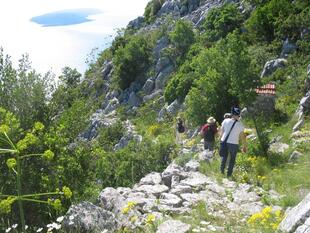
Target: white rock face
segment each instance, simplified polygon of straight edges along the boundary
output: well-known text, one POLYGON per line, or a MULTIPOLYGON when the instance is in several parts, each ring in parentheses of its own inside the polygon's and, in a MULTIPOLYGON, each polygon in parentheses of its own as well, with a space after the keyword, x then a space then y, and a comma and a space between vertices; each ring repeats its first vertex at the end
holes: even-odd
POLYGON ((180 221, 176 220, 170 220, 166 221, 159 226, 157 231, 155 232, 158 233, 185 233, 189 232, 189 231, 191 227, 189 224, 186 224, 180 221))
POLYGON ((309 228, 310 204, 310 192, 305 198, 305 199, 301 201, 298 205, 291 209, 287 212, 285 217, 281 223, 280 222, 279 228, 281 231, 290 233, 292 232, 309 232, 309 228), (306 229, 306 231, 301 231, 301 229, 306 229), (299 231, 295 230, 298 229, 299 227, 299 231))

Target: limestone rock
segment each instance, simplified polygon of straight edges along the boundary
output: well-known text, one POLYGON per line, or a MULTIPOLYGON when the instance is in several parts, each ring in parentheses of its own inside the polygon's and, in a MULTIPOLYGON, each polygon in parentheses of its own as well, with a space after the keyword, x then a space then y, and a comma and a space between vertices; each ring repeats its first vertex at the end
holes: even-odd
POLYGON ((159 197, 161 193, 167 192, 169 189, 166 185, 162 185, 158 184, 156 185, 142 185, 135 188, 135 191, 147 193, 145 194, 149 195, 153 195, 157 197, 159 197))
POLYGON ((178 220, 169 220, 167 221, 166 221, 159 226, 156 232, 157 233, 186 233, 190 231, 191 226, 188 224, 186 224, 178 220))
POLYGON ((106 210, 110 211, 116 214, 117 214, 122 211, 121 210, 125 204, 125 201, 123 197, 116 189, 109 187, 108 187, 101 191, 101 192, 99 196, 99 200, 100 206, 101 207, 106 210))
POLYGON ((161 89, 165 86, 166 82, 167 82, 170 75, 173 71, 174 69, 173 65, 169 65, 159 72, 156 78, 155 83, 155 88, 156 90, 161 89))
POLYGON ((289 161, 295 161, 299 159, 303 154, 297 151, 293 151, 293 152, 290 156, 289 161))
POLYGON ((110 212, 92 204, 88 202, 83 202, 79 204, 71 206, 68 211, 64 219, 63 224, 64 229, 69 232, 98 233, 108 229, 108 232, 112 232, 117 229, 117 222, 114 214, 110 212))
POLYGON ((134 29, 138 29, 142 27, 144 23, 144 17, 142 16, 140 16, 135 19, 129 22, 128 26, 126 27, 134 29))
POLYGON ((169 187, 171 187, 172 176, 182 176, 183 170, 183 168, 178 165, 174 163, 171 163, 164 171, 162 174, 163 183, 169 187))
POLYGON ((161 38, 157 41, 154 49, 153 52, 155 56, 155 58, 157 61, 160 57, 163 50, 164 49, 169 46, 169 40, 167 36, 165 36, 161 38))
POLYGON ((155 83, 153 79, 154 78, 151 78, 147 79, 147 80, 142 88, 142 91, 147 95, 151 94, 155 86, 155 83))
POLYGON ((273 72, 279 68, 283 68, 285 65, 287 61, 286 59, 280 58, 279 59, 275 59, 273 60, 267 61, 265 65, 262 73, 261 74, 261 78, 271 75, 273 72))
POLYGON ((199 162, 195 160, 190 160, 190 161, 186 163, 184 167, 185 171, 189 172, 190 171, 197 171, 199 170, 199 166, 200 166, 199 162))
POLYGON ((129 96, 128 103, 130 106, 134 106, 136 107, 140 105, 142 101, 141 99, 135 92, 131 92, 129 96))
MULTIPOLYGON (((287 212, 285 217, 282 221, 279 226, 279 228, 281 231, 290 233, 295 231, 300 226, 306 223, 306 220, 309 218, 310 214, 310 192, 298 205, 288 211, 287 212)), ((309 219, 307 222, 308 226, 309 224, 309 219)))
POLYGON ((162 181, 161 174, 159 173, 153 172, 149 174, 142 178, 139 183, 141 185, 153 185, 160 184, 162 181))
POLYGON ((176 0, 167 0, 162 6, 157 15, 160 16, 167 14, 180 15, 180 11, 181 7, 180 2, 176 0))
POLYGON ((282 51, 280 57, 287 57, 287 55, 294 52, 297 48, 298 47, 294 44, 289 42, 289 41, 288 37, 283 44, 282 49, 282 51))
POLYGON ((289 145, 284 143, 278 142, 271 144, 269 149, 271 152, 278 153, 284 153, 288 148, 289 150, 289 145))

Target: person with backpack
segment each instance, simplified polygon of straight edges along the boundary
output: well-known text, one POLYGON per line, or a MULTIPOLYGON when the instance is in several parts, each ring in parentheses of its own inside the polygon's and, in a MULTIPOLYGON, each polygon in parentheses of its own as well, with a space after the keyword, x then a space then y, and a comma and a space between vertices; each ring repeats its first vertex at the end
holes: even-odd
POLYGON ((215 118, 211 117, 209 117, 207 121, 207 124, 203 125, 200 131, 200 133, 204 140, 204 149, 206 150, 213 151, 214 147, 215 140, 215 136, 217 133, 218 132, 215 118))
POLYGON ((182 137, 182 136, 185 131, 185 127, 182 119, 180 118, 182 117, 177 117, 176 132, 176 142, 177 144, 181 144, 181 146, 183 142, 182 137))
POLYGON ((243 152, 247 152, 246 141, 246 137, 244 133, 244 126, 240 120, 240 109, 237 107, 232 107, 231 112, 231 118, 226 118, 222 123, 220 131, 220 136, 221 140, 219 153, 221 157, 221 164, 220 169, 222 174, 224 174, 228 157, 230 156, 227 173, 227 177, 230 177, 232 175, 237 153, 239 148, 239 138, 240 136, 242 141, 243 147, 243 152))

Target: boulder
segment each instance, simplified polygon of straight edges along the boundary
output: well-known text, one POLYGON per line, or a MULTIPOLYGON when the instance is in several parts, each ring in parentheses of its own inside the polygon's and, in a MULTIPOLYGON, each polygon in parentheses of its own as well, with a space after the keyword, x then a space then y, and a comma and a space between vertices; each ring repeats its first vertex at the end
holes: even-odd
POLYGON ((162 71, 168 66, 172 66, 173 64, 169 58, 167 57, 163 57, 159 58, 156 64, 155 71, 156 73, 160 73, 162 71))
POLYGON ((97 137, 98 133, 98 129, 101 127, 107 127, 112 125, 116 123, 115 112, 115 111, 110 112, 112 113, 106 114, 105 114, 103 110, 99 109, 101 110, 97 110, 91 117, 90 121, 90 125, 84 132, 79 135, 80 138, 89 141, 97 137))
POLYGON ((163 93, 161 89, 158 90, 153 93, 149 95, 144 96, 143 98, 143 102, 146 102, 161 96, 163 95, 163 93))
POLYGON ((293 151, 289 158, 289 161, 292 162, 298 160, 303 154, 297 151, 293 151))
POLYGON ((167 36, 165 36, 161 38, 157 41, 154 49, 153 52, 155 56, 155 60, 158 60, 160 57, 163 50, 164 49, 169 46, 169 40, 167 36))
POLYGON ((143 87, 142 86, 142 91, 147 95, 151 94, 155 86, 155 83, 153 78, 148 78, 150 79, 147 79, 143 87))
POLYGON ((169 189, 166 185, 162 185, 158 184, 156 185, 144 185, 138 186, 134 188, 134 191, 142 192, 148 195, 152 195, 158 197, 159 197, 161 193, 167 192, 169 189))
POLYGON ((175 100, 167 107, 167 111, 170 115, 175 116, 182 107, 182 105, 177 99, 175 100))
POLYGON ((186 172, 193 171, 194 171, 194 172, 199 170, 200 164, 198 161, 194 160, 191 160, 185 164, 184 169, 186 172))
POLYGON ((110 187, 108 187, 101 191, 101 192, 99 196, 99 205, 104 209, 112 212, 116 214, 120 213, 122 209, 125 204, 125 200, 121 194, 115 189, 110 187))
POLYGON ((162 177, 163 183, 169 187, 171 187, 172 177, 175 176, 182 176, 183 172, 184 172, 182 167, 174 163, 171 163, 164 171, 162 174, 162 177))
POLYGON ((288 148, 289 150, 289 145, 284 143, 278 142, 273 143, 271 144, 269 149, 271 152, 278 153, 284 153, 288 148))
POLYGON ((304 118, 303 117, 294 125, 293 130, 293 132, 295 132, 301 129, 301 128, 304 124, 304 118))
POLYGON ((302 225, 297 228, 295 232, 298 233, 310 233, 310 217, 308 217, 308 218, 303 225, 302 225))
POLYGON ((180 184, 186 185, 190 186, 194 188, 201 188, 211 182, 212 183, 210 178, 201 173, 197 172, 190 172, 188 175, 188 177, 180 182, 180 184))
POLYGON ((113 67, 113 62, 111 61, 105 61, 103 65, 102 72, 103 79, 107 80, 110 76, 109 75, 113 67))
POLYGON ((142 101, 140 97, 134 92, 131 92, 129 96, 128 103, 131 107, 132 106, 136 107, 140 105, 142 101))
POLYGON ((182 199, 176 195, 175 194, 167 193, 163 193, 160 195, 159 202, 162 205, 166 205, 174 207, 180 207, 182 203, 182 199))
POLYGON ((118 224, 114 214, 97 206, 96 206, 89 202, 83 202, 79 204, 71 206, 66 214, 62 224, 64 229, 68 232, 73 232, 94 233, 98 233, 106 231, 108 232, 112 232, 117 229, 118 224))
POLYGON ((288 37, 284 42, 282 47, 282 51, 280 57, 287 57, 287 55, 294 52, 295 50, 296 52, 297 46, 294 44, 289 42, 289 41, 288 37))
POLYGON ((157 16, 160 16, 168 14, 179 15, 180 15, 180 11, 181 7, 180 2, 176 0, 167 0, 162 6, 160 10, 158 11, 157 16))
POLYGON ((157 229, 156 233, 185 233, 190 232, 190 230, 191 226, 188 224, 186 224, 178 220, 168 220, 159 225, 158 229, 157 229))
MULTIPOLYGON (((310 207, 310 192, 298 205, 291 209, 287 211, 284 218, 281 223, 280 222, 279 228, 281 231, 290 233, 293 232, 297 233, 296 229, 303 225, 309 225, 310 207)), ((301 232, 303 231, 298 231, 301 232)))
POLYGON ((117 109, 115 108, 118 108, 120 104, 117 98, 113 97, 115 98, 113 98, 110 100, 109 101, 105 109, 103 110, 104 114, 107 114, 115 110, 117 109))
POLYGON ((160 184, 162 181, 161 174, 156 172, 153 172, 149 174, 144 177, 140 180, 139 185, 153 185, 160 184))
POLYGON ((166 67, 161 71, 160 71, 156 78, 155 83, 155 88, 156 90, 161 89, 165 86, 166 82, 167 82, 170 75, 173 71, 174 69, 173 65, 170 65, 166 67))
POLYGON ((145 20, 143 16, 140 16, 135 19, 129 22, 127 28, 135 29, 136 30, 142 27, 144 23, 144 19, 145 20))
POLYGON ((261 74, 261 78, 266 77, 270 75, 279 68, 283 68, 286 64, 287 60, 282 58, 278 58, 280 59, 276 59, 268 61, 267 61, 261 74))
POLYGON ((310 108, 310 91, 308 91, 308 92, 305 97, 304 97, 301 99, 300 104, 304 109, 304 111, 308 111, 310 108))

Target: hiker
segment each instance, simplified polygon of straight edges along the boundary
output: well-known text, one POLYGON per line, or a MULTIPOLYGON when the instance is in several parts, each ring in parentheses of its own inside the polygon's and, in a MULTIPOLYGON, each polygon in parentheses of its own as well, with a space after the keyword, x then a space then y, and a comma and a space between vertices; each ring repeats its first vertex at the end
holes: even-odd
POLYGON ((237 153, 239 148, 239 135, 242 141, 243 147, 243 152, 246 152, 247 149, 246 144, 246 137, 244 133, 244 125, 239 121, 240 117, 240 109, 237 107, 233 107, 231 110, 231 118, 224 119, 221 126, 220 132, 220 136, 221 140, 219 153, 221 157, 221 173, 224 174, 226 163, 228 156, 230 156, 227 173, 227 177, 230 177, 232 175, 237 153))
POLYGON ((183 122, 181 118, 182 117, 177 117, 176 132, 176 142, 177 144, 181 144, 182 146, 183 142, 182 135, 183 135, 185 131, 185 127, 183 122))
POLYGON ((218 132, 215 118, 211 117, 209 117, 207 121, 207 124, 203 125, 201 129, 200 133, 204 140, 204 149, 207 150, 211 151, 213 152, 215 140, 215 136, 217 133, 218 132))

